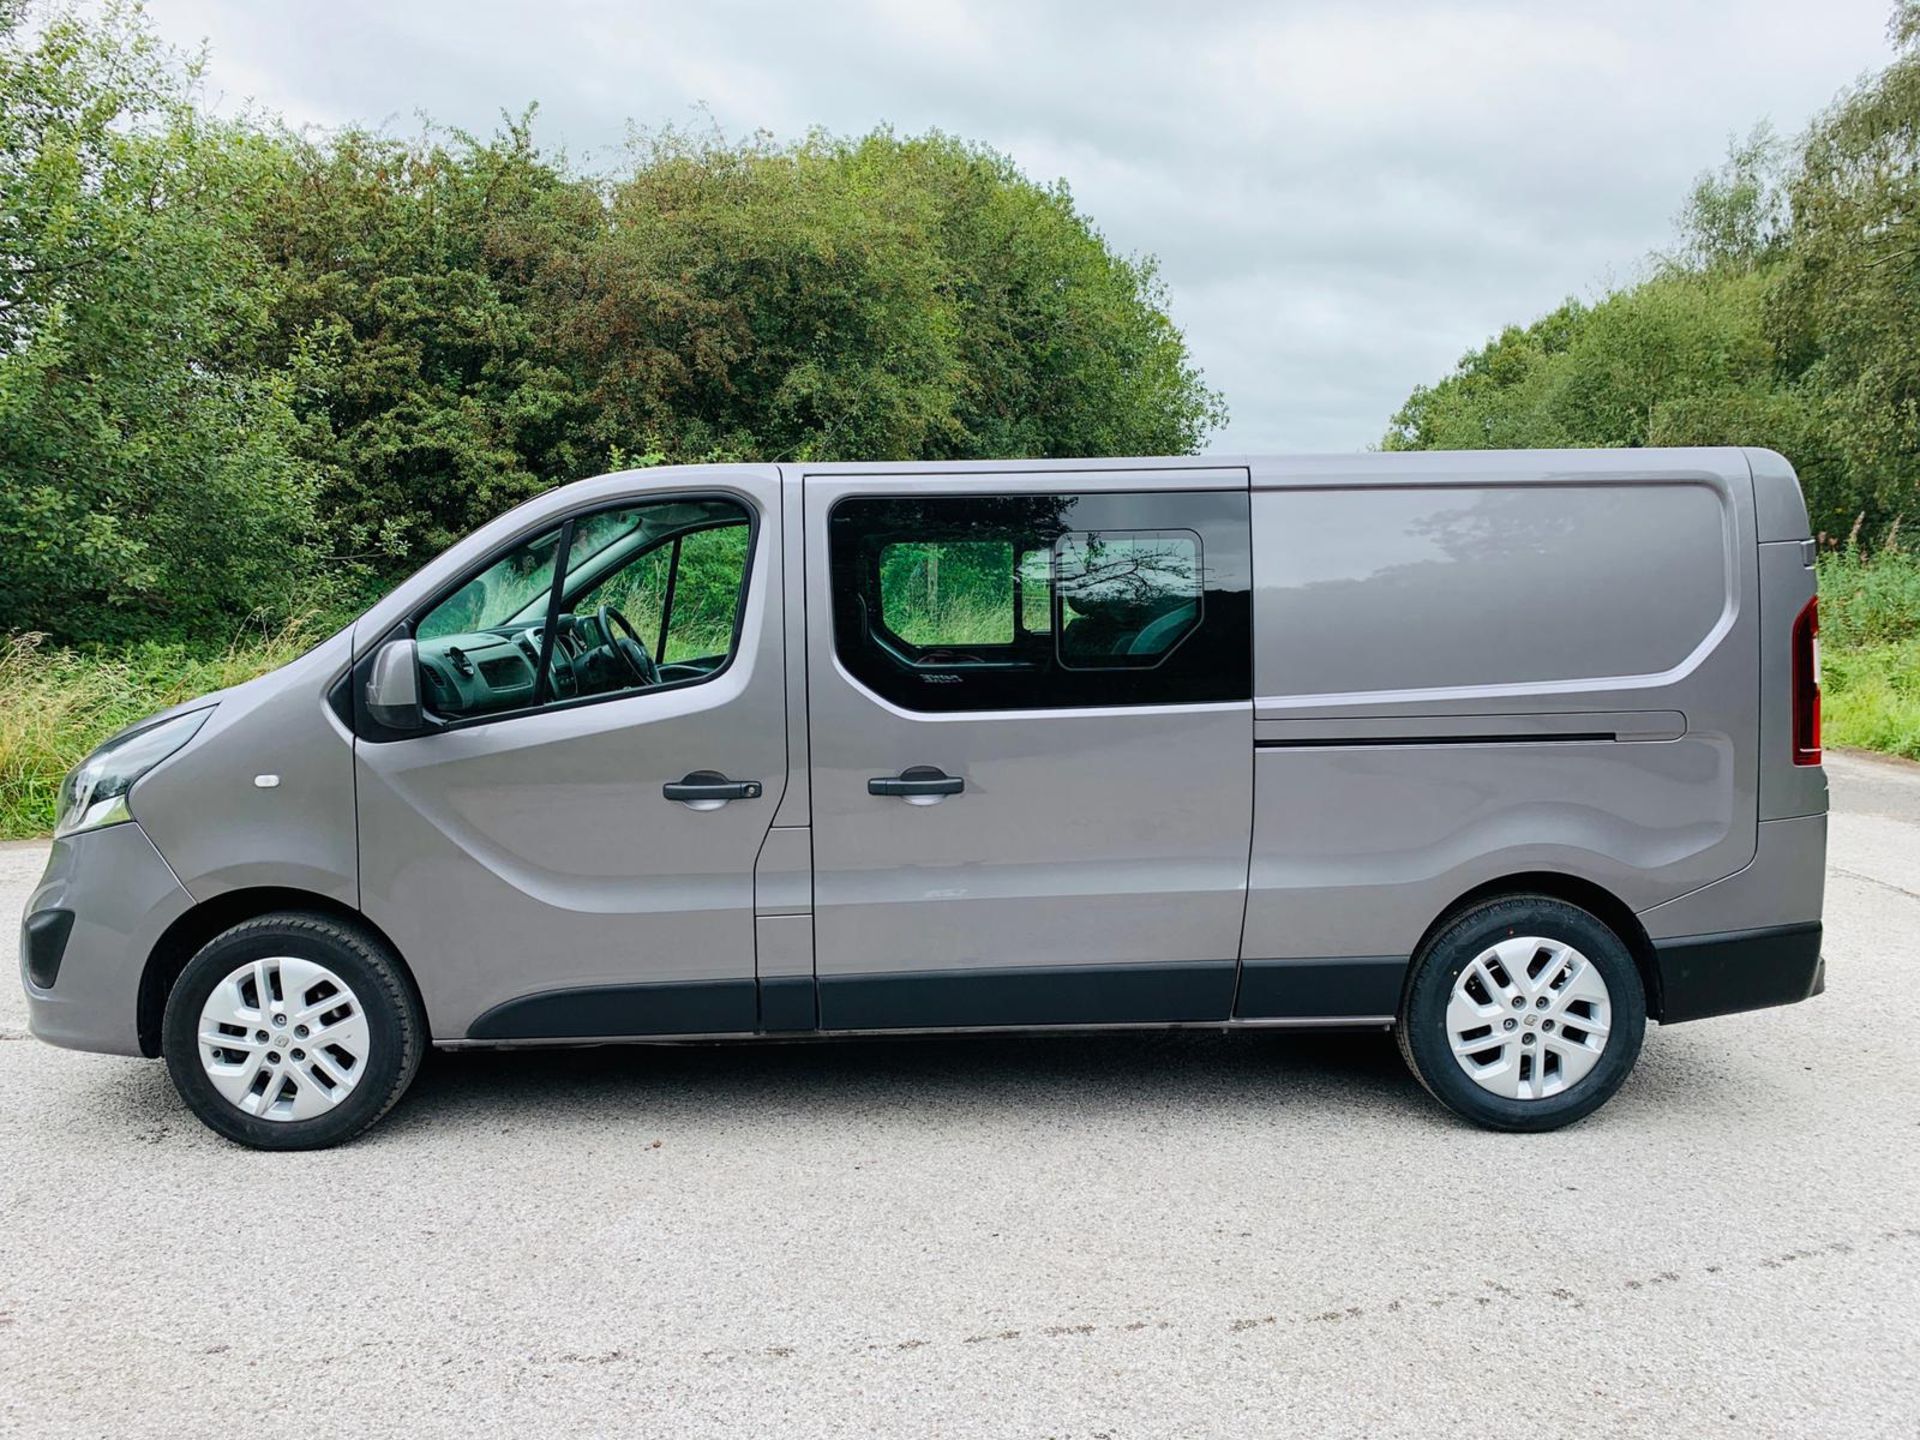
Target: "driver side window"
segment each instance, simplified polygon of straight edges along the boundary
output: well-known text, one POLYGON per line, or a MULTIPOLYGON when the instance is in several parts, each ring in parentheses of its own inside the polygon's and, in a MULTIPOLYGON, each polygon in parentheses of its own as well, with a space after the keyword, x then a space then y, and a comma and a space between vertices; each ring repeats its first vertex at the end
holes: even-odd
POLYGON ((583 515, 491 562, 422 617, 416 626, 424 702, 443 719, 458 720, 699 682, 718 672, 732 659, 751 546, 751 518, 740 502, 717 498, 666 498, 583 515))

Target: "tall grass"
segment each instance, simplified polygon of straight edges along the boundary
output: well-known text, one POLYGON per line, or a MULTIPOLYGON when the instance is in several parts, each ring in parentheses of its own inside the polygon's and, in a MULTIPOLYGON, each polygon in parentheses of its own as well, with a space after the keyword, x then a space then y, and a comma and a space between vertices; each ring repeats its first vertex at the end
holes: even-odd
POLYGON ((1906 551, 1888 551, 1871 558, 1851 549, 1823 556, 1819 562, 1820 618, 1823 647, 1845 649, 1896 643, 1920 637, 1920 556, 1906 551))
POLYGON ((152 643, 113 652, 87 653, 50 647, 36 634, 0 637, 0 840, 43 835, 51 831, 58 788, 63 775, 104 738, 126 725, 173 704, 250 679, 297 656, 318 636, 298 623, 276 633, 248 633, 219 653, 196 652, 180 646, 152 643))
POLYGON ((1823 649, 1823 738, 1827 744, 1873 750, 1920 760, 1920 638, 1899 644, 1866 647, 1847 651, 1823 649))
POLYGON ((1920 759, 1920 555, 1891 550, 1870 558, 1851 550, 1822 557, 1819 565, 1823 700, 1823 737, 1829 745, 1857 747, 1920 759))

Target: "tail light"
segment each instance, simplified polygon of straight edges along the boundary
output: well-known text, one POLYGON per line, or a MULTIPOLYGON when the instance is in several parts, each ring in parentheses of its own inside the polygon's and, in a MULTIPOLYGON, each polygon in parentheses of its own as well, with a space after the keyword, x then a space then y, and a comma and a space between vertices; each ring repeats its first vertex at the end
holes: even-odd
POLYGON ((1820 765, 1822 760, 1820 668, 1818 633, 1818 600, 1816 596, 1809 600, 1794 622, 1792 634, 1792 727, 1793 763, 1803 766, 1820 765))

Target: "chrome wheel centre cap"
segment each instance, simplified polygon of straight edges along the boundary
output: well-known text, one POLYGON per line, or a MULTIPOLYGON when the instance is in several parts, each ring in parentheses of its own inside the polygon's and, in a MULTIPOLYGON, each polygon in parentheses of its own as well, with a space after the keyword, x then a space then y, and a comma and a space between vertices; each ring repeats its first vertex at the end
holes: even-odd
POLYGON ((1587 1076, 1605 1050, 1612 1021, 1610 992, 1594 964, 1570 944, 1545 937, 1527 936, 1506 939, 1484 950, 1464 967, 1453 986, 1446 1014, 1448 1044, 1458 1065, 1477 1085, 1502 1098, 1534 1101, 1562 1093, 1587 1076))
POLYGON ((364 1072, 373 1046, 366 1014, 353 991, 341 977, 320 962, 283 955, 245 962, 217 984, 202 1007, 197 1035, 199 1060, 206 1075, 221 1096, 248 1115, 277 1122, 307 1120, 332 1110, 350 1094, 364 1072))

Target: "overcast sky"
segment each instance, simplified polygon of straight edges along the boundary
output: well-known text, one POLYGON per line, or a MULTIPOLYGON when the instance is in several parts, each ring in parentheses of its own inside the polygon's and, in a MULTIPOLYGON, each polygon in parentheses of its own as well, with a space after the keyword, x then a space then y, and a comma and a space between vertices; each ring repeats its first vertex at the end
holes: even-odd
POLYGON ((1195 360, 1227 398, 1233 419, 1209 448, 1244 451, 1354 450, 1375 442, 1412 385, 1435 378, 1500 327, 1633 276, 1648 251, 1666 243, 1689 181, 1759 119, 1794 134, 1844 86, 1886 61, 1888 0, 1618 0, 1154 4, 1133 0, 822 0, 758 5, 719 0, 545 0, 518 5, 446 0, 151 0, 150 13, 169 40, 211 46, 210 93, 225 108, 253 101, 299 124, 380 123, 410 131, 418 115, 489 130, 500 111, 540 102, 539 138, 587 162, 611 162, 629 126, 697 121, 702 104, 727 132, 938 128, 1000 148, 1036 179, 1063 178, 1113 245, 1157 256, 1195 360))

